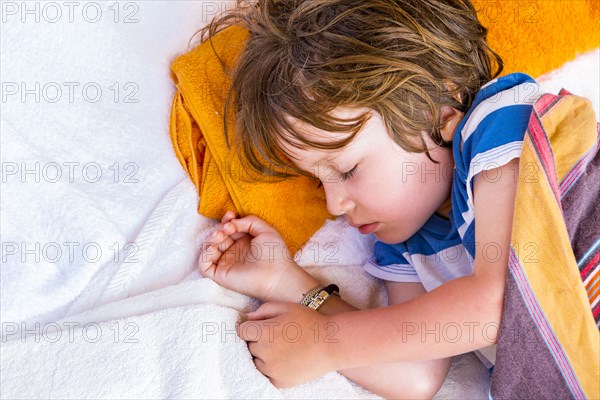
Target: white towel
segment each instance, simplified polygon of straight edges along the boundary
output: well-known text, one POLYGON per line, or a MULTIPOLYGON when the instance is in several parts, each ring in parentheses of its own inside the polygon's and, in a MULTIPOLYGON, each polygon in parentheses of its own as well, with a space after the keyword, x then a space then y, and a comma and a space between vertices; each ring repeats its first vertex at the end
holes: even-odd
MULTIPOLYGON (((235 326, 240 314, 256 309, 260 301, 221 287, 209 279, 201 278, 194 268, 182 282, 117 301, 108 302, 102 306, 52 322, 19 324, 5 323, 3 327, 1 373, 3 377, 3 398, 261 398, 373 398, 377 396, 335 372, 293 388, 278 390, 255 368, 246 343, 236 335, 235 326)), ((369 255, 374 236, 362 236, 343 219, 327 222, 296 255, 297 261, 313 275, 325 280, 337 282, 347 301, 362 308, 382 306, 388 303, 381 281, 366 274, 360 267, 369 255), (331 243, 336 243, 335 264, 327 264, 331 259, 331 243)), ((484 398, 488 372, 471 352, 456 358, 448 377, 437 398, 446 399, 484 398)), ((194 186, 185 179, 159 205, 158 210, 170 210, 175 216, 169 225, 180 224, 185 228, 177 234, 188 237, 198 232, 198 243, 212 232, 216 221, 197 216, 184 215, 182 211, 195 196, 194 186), (184 220, 202 220, 203 223, 185 223, 184 220)), ((163 212, 155 212, 139 235, 151 243, 158 243, 168 230, 154 228, 166 217, 163 212)), ((161 271, 166 265, 147 263, 143 270, 124 274, 122 281, 154 282, 160 278, 156 271, 161 271)), ((168 258, 173 248, 164 248, 151 255, 155 261, 168 258)), ((191 240, 180 249, 190 254, 197 254, 197 245, 191 240)), ((80 308, 96 299, 97 291, 91 296, 83 296, 78 304, 80 308)))

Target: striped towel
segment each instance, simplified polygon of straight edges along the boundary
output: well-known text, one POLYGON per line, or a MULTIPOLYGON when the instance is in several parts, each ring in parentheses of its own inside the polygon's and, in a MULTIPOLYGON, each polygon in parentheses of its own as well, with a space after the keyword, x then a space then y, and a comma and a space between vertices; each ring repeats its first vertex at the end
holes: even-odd
POLYGON ((573 95, 563 89, 558 95, 544 94, 535 103, 523 144, 512 234, 504 307, 498 336, 496 364, 491 377, 489 395, 491 399, 533 398, 538 399, 600 399, 598 379, 600 375, 600 309, 599 305, 600 265, 600 178, 599 129, 591 103, 587 99, 573 95))

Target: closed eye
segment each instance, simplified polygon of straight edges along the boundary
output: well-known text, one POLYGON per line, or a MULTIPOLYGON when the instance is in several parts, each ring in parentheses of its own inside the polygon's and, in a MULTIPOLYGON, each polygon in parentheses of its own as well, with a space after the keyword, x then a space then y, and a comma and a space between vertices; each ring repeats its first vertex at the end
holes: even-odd
POLYGON ((340 174, 342 181, 345 181, 351 178, 356 174, 358 165, 355 165, 350 171, 343 173, 340 174))

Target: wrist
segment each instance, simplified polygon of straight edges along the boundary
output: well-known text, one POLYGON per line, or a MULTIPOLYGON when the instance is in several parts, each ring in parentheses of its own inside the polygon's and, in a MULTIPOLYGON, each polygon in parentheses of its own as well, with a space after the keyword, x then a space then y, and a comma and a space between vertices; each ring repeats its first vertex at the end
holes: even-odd
POLYGON ((320 285, 320 282, 299 266, 294 263, 295 266, 290 267, 289 271, 282 276, 277 283, 266 300, 267 301, 281 301, 299 303, 302 301, 305 293, 320 285))

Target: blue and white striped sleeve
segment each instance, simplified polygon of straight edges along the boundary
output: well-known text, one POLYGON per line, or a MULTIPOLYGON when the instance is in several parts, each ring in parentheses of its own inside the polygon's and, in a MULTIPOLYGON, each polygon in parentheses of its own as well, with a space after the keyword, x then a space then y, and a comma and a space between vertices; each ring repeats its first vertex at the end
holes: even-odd
MULTIPOLYGON (((517 89, 513 88, 498 93, 478 105, 470 116, 461 133, 462 152, 465 165, 469 165, 466 185, 469 192, 469 198, 472 198, 472 181, 475 175, 481 172, 501 167, 513 159, 521 156, 524 136, 527 129, 532 111, 531 98, 521 102, 514 98, 514 94, 517 89)), ((494 176, 489 176, 491 180, 498 179, 494 176)))

